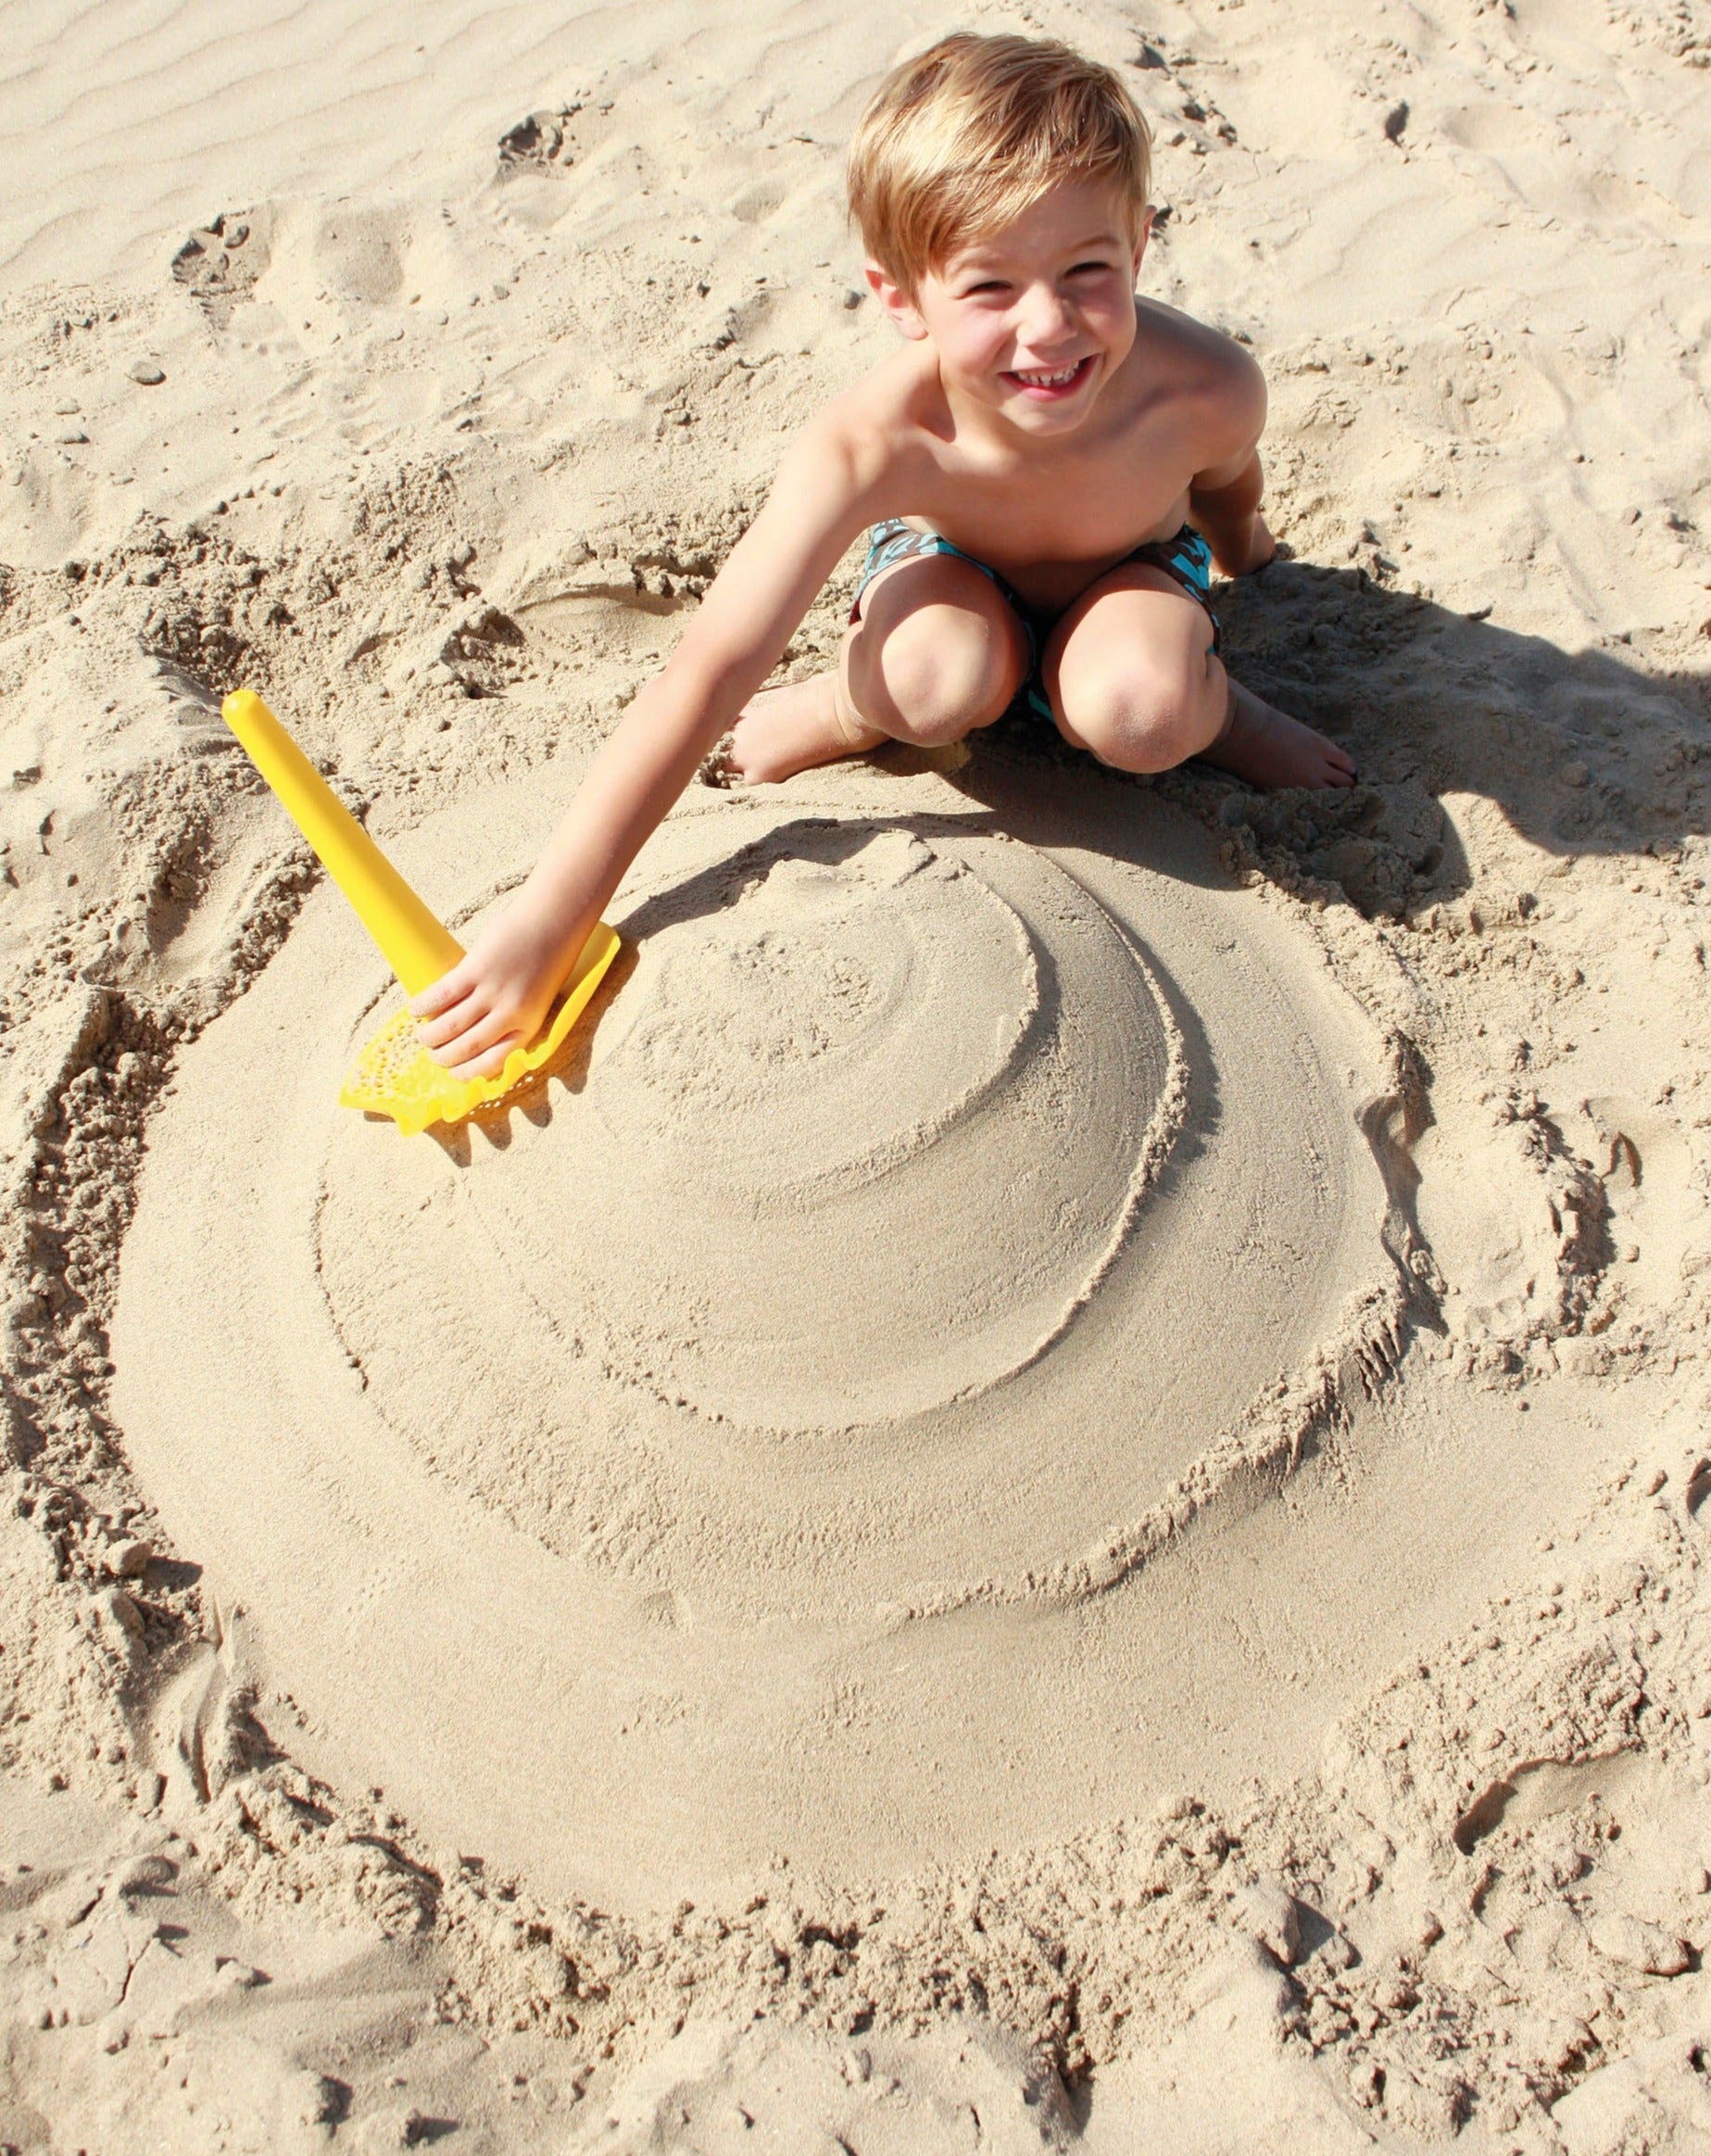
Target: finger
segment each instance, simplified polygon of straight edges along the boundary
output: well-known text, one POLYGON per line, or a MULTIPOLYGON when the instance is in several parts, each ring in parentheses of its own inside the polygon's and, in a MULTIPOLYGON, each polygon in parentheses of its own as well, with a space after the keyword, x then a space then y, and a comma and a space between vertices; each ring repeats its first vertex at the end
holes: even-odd
POLYGON ((470 994, 474 985, 474 978, 467 960, 461 961, 435 981, 409 1000, 409 1007, 412 1015, 420 1019, 434 1018, 447 1011, 470 994))
POLYGON ((478 1055, 451 1066, 454 1075, 462 1078, 497 1076, 512 1051, 522 1043, 522 1035, 513 1029, 478 1055))
POLYGON ((424 1044, 433 1051, 455 1041, 490 1015, 490 1005, 472 990, 462 1001, 434 1018, 419 1021, 419 1034, 424 1044))
POLYGON ((501 1039, 521 1037, 513 1016, 489 1012, 462 1028, 438 1047, 430 1044, 431 1053, 448 1068, 457 1068, 469 1060, 479 1055, 501 1039))

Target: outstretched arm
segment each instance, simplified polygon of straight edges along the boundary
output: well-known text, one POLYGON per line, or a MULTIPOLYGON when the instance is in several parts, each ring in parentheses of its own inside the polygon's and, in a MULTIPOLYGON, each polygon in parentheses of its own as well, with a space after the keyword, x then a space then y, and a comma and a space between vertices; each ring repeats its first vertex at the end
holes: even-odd
POLYGON ((728 559, 662 673, 642 688, 596 754, 566 815, 516 899, 483 930, 462 962, 411 1002, 426 1044, 441 1063, 466 1078, 498 1071, 512 1048, 532 1038, 629 865, 695 773, 702 758, 764 680, 863 518, 863 492, 851 454, 835 430, 821 422, 799 436, 786 456, 768 503, 728 559))

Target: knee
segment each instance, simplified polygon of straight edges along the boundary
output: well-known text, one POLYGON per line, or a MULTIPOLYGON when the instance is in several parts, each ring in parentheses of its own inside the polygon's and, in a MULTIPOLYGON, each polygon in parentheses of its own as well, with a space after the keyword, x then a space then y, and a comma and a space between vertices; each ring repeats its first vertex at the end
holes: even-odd
POLYGON ((1113 768, 1139 775, 1169 770, 1209 747, 1222 727, 1223 716, 1203 669, 1199 679, 1187 669, 1139 666, 1131 660, 1122 670, 1071 678, 1066 667, 1059 684, 1063 729, 1069 738, 1113 768))
POLYGON ((924 746, 943 746, 1000 718, 1019 684, 1020 667, 1002 626, 956 608, 933 606, 918 609, 886 639, 878 662, 888 730, 924 746))

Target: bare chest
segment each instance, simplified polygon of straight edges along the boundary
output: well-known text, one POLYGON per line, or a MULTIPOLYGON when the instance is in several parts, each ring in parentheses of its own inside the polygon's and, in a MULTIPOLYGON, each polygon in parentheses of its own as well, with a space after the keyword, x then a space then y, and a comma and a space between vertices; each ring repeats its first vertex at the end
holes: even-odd
POLYGON ((1186 517, 1191 468, 1178 447, 1169 442, 1148 443, 1143 436, 1108 446, 1099 454, 1032 463, 1023 460, 1001 472, 947 463, 931 489, 932 498, 912 521, 929 525, 963 550, 999 571, 1028 600, 1042 607, 1062 608, 1138 546, 1151 539, 1173 536, 1186 517))

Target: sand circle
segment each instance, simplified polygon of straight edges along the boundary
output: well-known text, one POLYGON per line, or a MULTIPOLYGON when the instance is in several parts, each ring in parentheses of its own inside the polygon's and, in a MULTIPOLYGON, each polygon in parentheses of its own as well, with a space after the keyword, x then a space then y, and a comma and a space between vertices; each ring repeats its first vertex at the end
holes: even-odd
MULTIPOLYGON (((182 1545, 250 1614, 330 1772, 385 1784, 445 1835, 603 1894, 648 1895, 686 1877, 685 1807, 698 1819, 691 1868, 869 1845, 877 1824, 901 1847, 1065 1822, 1132 1771, 1139 1722, 1056 1729, 1062 1673, 1098 1597, 1100 1656, 1143 1671, 1158 1612, 1128 1638, 1127 1557, 1246 1472, 1246 1438, 1395 1277, 1381 1234, 1387 1197, 1357 1114, 1378 1070, 1372 1031, 1335 989, 1311 939, 1223 875, 1204 834, 1137 789, 1023 770, 981 801, 928 774, 905 781, 855 769, 754 797, 692 794, 654 837, 610 913, 627 952, 560 1067, 516 1103, 435 1143, 336 1107, 339 1071, 396 997, 337 893, 319 889, 265 975, 185 1053, 174 1098, 154 1130, 115 1321, 116 1400, 132 1460, 182 1545), (834 1725, 860 1750, 859 1775, 822 1748, 834 1725), (626 1761, 639 1732, 648 1747, 645 1799, 626 1761), (1016 1686, 1029 1696, 1029 1742, 1016 1739, 1016 1686)), ((399 864, 454 924, 504 899, 547 836, 554 797, 526 782, 494 788, 429 819, 396 844, 399 864)))

